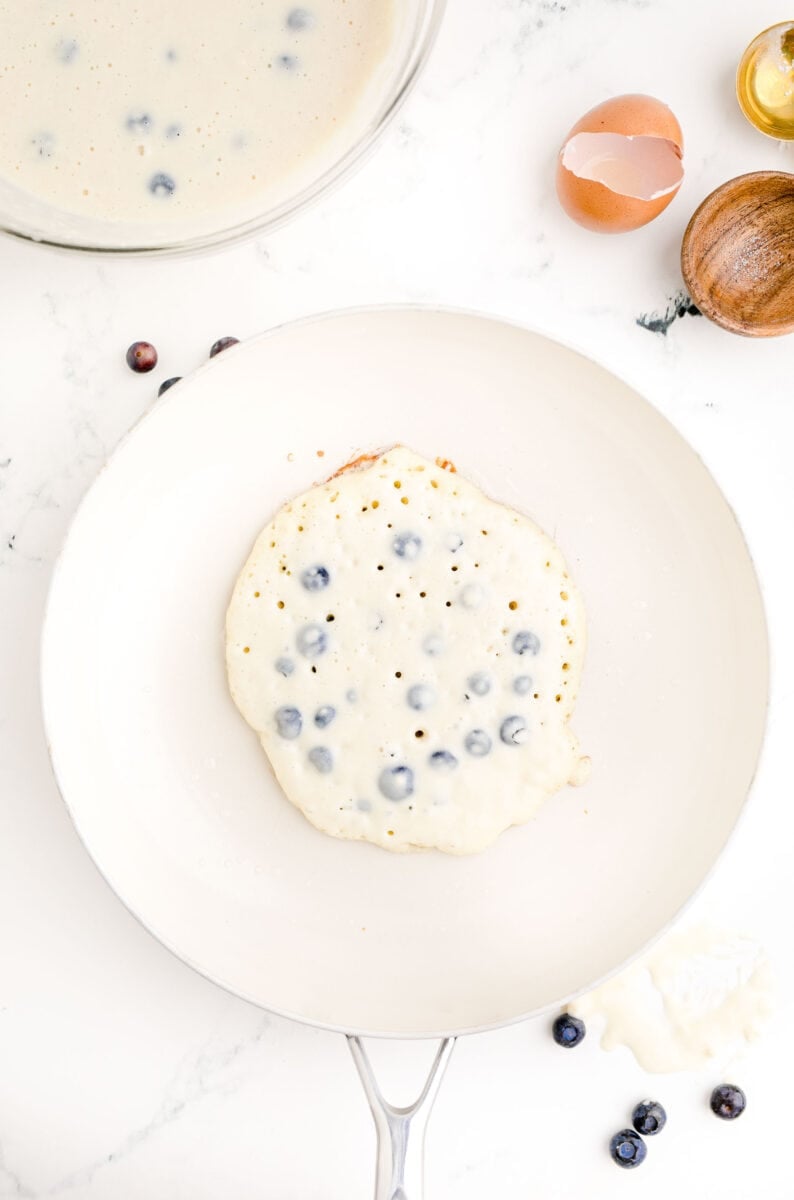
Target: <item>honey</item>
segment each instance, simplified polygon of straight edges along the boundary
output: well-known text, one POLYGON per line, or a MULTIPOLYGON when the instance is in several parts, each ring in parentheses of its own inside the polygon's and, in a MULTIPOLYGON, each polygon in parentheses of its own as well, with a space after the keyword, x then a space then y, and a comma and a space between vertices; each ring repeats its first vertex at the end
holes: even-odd
POLYGON ((747 119, 765 135, 782 140, 794 140, 794 22, 789 21, 775 25, 757 36, 747 48, 740 62, 737 75, 737 93, 740 105, 747 119))

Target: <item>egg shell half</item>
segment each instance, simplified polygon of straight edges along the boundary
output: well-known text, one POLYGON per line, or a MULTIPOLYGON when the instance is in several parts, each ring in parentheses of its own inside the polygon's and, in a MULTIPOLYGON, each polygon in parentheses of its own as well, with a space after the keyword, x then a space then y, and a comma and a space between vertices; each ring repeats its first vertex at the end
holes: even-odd
POLYGON ((681 160, 683 152, 683 135, 678 121, 668 106, 653 97, 640 94, 630 94, 612 98, 590 110, 569 131, 559 155, 556 180, 558 197, 563 208, 574 221, 595 232, 616 233, 635 230, 655 219, 670 203, 676 194, 683 178, 683 168, 677 184, 662 194, 646 199, 624 194, 594 180, 582 178, 564 165, 565 151, 574 137, 580 133, 610 134, 636 138, 642 137, 663 139, 671 144, 675 154, 681 160))

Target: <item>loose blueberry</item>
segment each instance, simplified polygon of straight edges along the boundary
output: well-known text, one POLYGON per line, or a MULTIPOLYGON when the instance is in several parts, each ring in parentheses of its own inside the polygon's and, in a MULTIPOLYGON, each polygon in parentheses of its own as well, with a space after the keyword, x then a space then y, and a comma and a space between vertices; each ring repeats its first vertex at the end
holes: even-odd
POLYGON ((287 657, 281 657, 276 660, 275 666, 278 673, 284 677, 288 677, 294 672, 295 666, 293 660, 287 657))
POLYGON ((527 724, 524 718, 516 715, 511 715, 503 720, 500 729, 500 737, 503 743, 507 745, 521 745, 526 741, 528 733, 527 728, 527 724))
POLYGON ((552 1034, 555 1042, 565 1048, 571 1048, 581 1043, 586 1035, 586 1028, 583 1021, 569 1013, 562 1013, 554 1021, 552 1027, 552 1034))
POLYGON ((152 194, 158 197, 170 197, 176 189, 176 184, 173 178, 166 173, 160 172, 152 176, 149 182, 149 189, 152 194))
POLYGON ((151 343, 144 341, 138 341, 131 344, 126 352, 126 361, 131 370, 137 373, 148 373, 157 365, 158 357, 157 351, 151 343))
POLYGON ((296 56, 289 54, 281 54, 276 59, 277 65, 282 69, 289 72, 295 71, 299 65, 299 61, 296 56))
POLYGON ((330 574, 327 568, 321 565, 314 565, 307 568, 302 572, 300 577, 302 585, 307 591, 314 592, 320 591, 327 587, 330 583, 330 574))
POLYGON ((657 1134, 664 1128, 667 1118, 666 1112, 662 1105, 652 1100, 644 1100, 636 1105, 632 1114, 632 1124, 638 1133, 650 1136, 657 1134))
POLYGON ((481 697, 487 695, 490 691, 492 686, 490 676, 484 672, 478 672, 470 676, 467 682, 467 689, 475 695, 481 697))
POLYGON ((180 381, 182 377, 172 377, 167 379, 161 383, 158 389, 158 397, 161 396, 174 385, 180 381))
POLYGON ((540 641, 535 633, 528 631, 518 631, 513 638, 512 647, 515 653, 519 655, 529 654, 536 657, 540 650, 540 641))
POLYGON ((318 708, 314 716, 314 723, 319 728, 325 728, 333 721, 336 715, 336 711, 331 705, 325 705, 318 708))
POLYGON ((415 561, 420 553, 422 546, 422 540, 420 536, 411 532, 403 532, 396 535, 393 540, 393 550, 396 555, 409 561, 415 561))
POLYGON ((145 112, 137 112, 129 115, 126 119, 125 124, 128 131, 137 134, 145 133, 151 130, 153 123, 151 116, 145 112))
POLYGON ((300 712, 297 708, 290 706, 283 706, 275 711, 275 719, 277 731, 280 736, 288 740, 294 740, 300 735, 302 728, 302 717, 300 712))
POLYGON ((216 356, 220 353, 234 345, 239 344, 239 339, 230 336, 226 336, 216 340, 210 348, 209 357, 212 358, 216 356))
POLYGON ((308 754, 309 761, 319 773, 324 774, 330 773, 333 768, 333 757, 330 750, 327 747, 320 746, 311 748, 308 754))
POLYGON ((631 1129, 627 1129, 615 1134, 610 1141, 610 1151, 613 1161, 623 1168, 634 1168, 643 1162, 647 1153, 647 1148, 638 1133, 631 1129))
POLYGON ((517 695, 526 695, 531 691, 533 684, 532 678, 527 675, 517 676, 514 680, 513 688, 517 695))
POLYGON ((378 787, 383 796, 392 801, 401 801, 412 795, 414 790, 414 775, 410 767, 403 765, 384 768, 378 778, 378 787))
POLYGON ((432 634, 423 639, 422 647, 425 653, 431 657, 437 657, 442 654, 444 647, 443 641, 439 635, 432 634))
POLYGON ((724 1120, 732 1120, 738 1118, 744 1111, 746 1107, 746 1097, 742 1089, 734 1085, 725 1084, 714 1088, 710 1098, 710 1106, 713 1113, 724 1120))
POLYGON ((295 32, 304 31, 312 28, 315 20, 313 15, 308 9, 299 7, 291 10, 288 14, 286 20, 286 25, 288 29, 295 32))
POLYGON ((417 711, 423 711, 429 708, 435 702, 435 694, 433 689, 429 685, 423 684, 419 684, 411 686, 407 693, 407 702, 410 707, 417 711))
POLYGON ((446 750, 437 750, 432 753, 429 758, 429 762, 431 766, 437 769, 454 769, 458 764, 458 760, 455 755, 446 750))
POLYGON ((327 635, 321 626, 314 624, 309 624, 299 631, 296 638, 297 649, 305 658, 315 658, 320 656, 326 651, 328 643, 327 635))
POLYGON ((469 732, 464 739, 464 745, 469 754, 476 757, 481 757, 487 755, 491 749, 492 743, 491 739, 487 732, 481 729, 476 729, 469 732))

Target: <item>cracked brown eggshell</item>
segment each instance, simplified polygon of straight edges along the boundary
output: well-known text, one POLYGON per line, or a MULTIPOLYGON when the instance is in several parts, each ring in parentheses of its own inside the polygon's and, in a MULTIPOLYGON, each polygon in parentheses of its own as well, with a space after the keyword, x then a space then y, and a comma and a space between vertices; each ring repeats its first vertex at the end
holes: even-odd
POLYGON ((635 230, 655 219, 670 203, 679 190, 683 177, 683 135, 677 119, 668 106, 651 96, 631 94, 612 98, 587 112, 568 133, 558 158, 556 186, 560 203, 567 214, 580 225, 595 232, 616 233, 635 230))

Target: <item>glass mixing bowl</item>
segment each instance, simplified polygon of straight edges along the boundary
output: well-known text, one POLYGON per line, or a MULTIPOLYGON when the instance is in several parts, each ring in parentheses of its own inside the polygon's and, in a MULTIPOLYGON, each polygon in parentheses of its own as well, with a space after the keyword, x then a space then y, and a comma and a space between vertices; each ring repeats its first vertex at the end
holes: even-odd
POLYGON ((282 224, 342 180, 363 161, 409 93, 427 59, 441 23, 446 0, 395 0, 395 29, 387 54, 353 113, 326 147, 314 157, 311 167, 287 190, 262 200, 262 206, 254 212, 232 218, 220 211, 178 220, 130 224, 84 217, 54 206, 0 178, 0 230, 25 240, 67 249, 123 255, 163 255, 228 244, 282 224))

